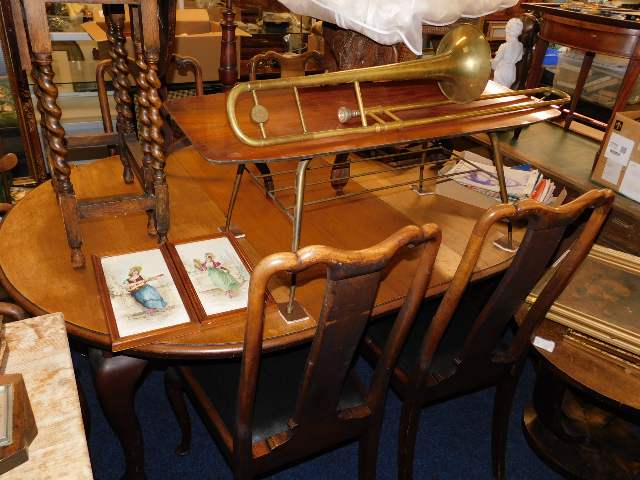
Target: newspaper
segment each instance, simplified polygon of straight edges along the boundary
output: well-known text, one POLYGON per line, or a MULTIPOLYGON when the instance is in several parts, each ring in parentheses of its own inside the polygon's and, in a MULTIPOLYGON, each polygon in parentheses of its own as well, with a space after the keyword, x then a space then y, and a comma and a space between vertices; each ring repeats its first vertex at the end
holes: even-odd
MULTIPOLYGON (((464 160, 459 160, 457 164, 447 172, 458 183, 466 187, 488 196, 498 199, 500 198, 500 190, 496 170, 491 160, 469 151, 464 151, 461 155, 464 160)), ((518 168, 504 167, 505 181, 510 202, 525 198, 532 198, 543 203, 549 204, 553 202, 556 185, 549 179, 544 178, 538 170, 533 168, 523 169, 518 168)))

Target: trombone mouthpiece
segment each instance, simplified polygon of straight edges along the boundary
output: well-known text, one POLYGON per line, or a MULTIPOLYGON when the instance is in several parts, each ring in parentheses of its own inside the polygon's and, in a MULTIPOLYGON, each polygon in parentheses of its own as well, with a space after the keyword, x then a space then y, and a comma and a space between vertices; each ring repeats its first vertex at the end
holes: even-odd
POLYGON ((338 108, 337 114, 339 122, 343 124, 346 123, 353 118, 360 116, 360 112, 357 110, 352 110, 345 106, 342 106, 338 108))

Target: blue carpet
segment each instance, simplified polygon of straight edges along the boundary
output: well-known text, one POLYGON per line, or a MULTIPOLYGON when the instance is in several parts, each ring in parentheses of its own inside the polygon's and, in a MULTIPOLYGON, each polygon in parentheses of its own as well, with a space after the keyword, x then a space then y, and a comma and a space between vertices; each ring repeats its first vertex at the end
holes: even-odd
MULTIPOLYGON (((415 478, 439 480, 454 479, 491 479, 490 440, 493 388, 482 391, 440 404, 423 411, 416 449, 415 478)), ((196 413, 191 409, 193 432, 192 449, 186 457, 178 457, 173 453, 179 439, 179 430, 164 392, 162 372, 151 371, 142 384, 136 396, 136 408, 144 434, 146 471, 149 479, 233 479, 227 464, 196 413)), ((89 446, 94 475, 97 480, 119 479, 125 469, 121 449, 98 404, 87 359, 74 351, 73 358, 77 376, 85 392, 91 416, 91 429, 89 446)), ((544 464, 528 446, 522 432, 521 423, 523 408, 531 398, 534 376, 532 365, 527 365, 519 384, 510 421, 507 454, 507 476, 511 479, 554 479, 561 478, 544 464)), ((271 478, 278 480, 309 479, 357 479, 357 444, 353 443, 275 474, 271 478)), ((378 461, 378 479, 396 479, 396 458, 397 432, 401 403, 392 392, 388 398, 378 461)), ((370 369, 363 361, 357 365, 358 373, 364 377, 369 375, 370 369)))

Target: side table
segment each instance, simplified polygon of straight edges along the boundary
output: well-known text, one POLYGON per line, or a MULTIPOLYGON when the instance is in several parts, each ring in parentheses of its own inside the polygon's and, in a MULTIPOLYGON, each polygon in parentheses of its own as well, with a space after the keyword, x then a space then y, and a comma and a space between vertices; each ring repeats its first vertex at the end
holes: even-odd
POLYGON ((640 474, 640 445, 638 431, 638 412, 640 408, 640 357, 630 356, 625 359, 612 355, 585 336, 577 335, 566 327, 546 319, 537 331, 538 336, 556 343, 552 352, 536 347, 540 362, 532 404, 525 408, 523 419, 524 434, 532 448, 545 460, 573 478, 613 480, 638 478, 640 474))
MULTIPOLYGON (((576 117, 575 110, 596 53, 621 57, 629 59, 629 63, 622 82, 609 122, 614 118, 616 112, 624 109, 633 87, 640 73, 640 22, 616 19, 598 15, 576 12, 561 8, 555 3, 522 4, 523 8, 542 15, 541 26, 526 84, 526 89, 539 85, 543 71, 542 64, 547 46, 551 43, 558 43, 586 52, 579 74, 569 111, 565 119, 564 128, 568 129, 573 118, 576 117)), ((606 125, 601 122, 581 116, 585 121, 605 130, 606 125)))
POLYGON ((76 384, 63 315, 56 313, 6 324, 6 338, 9 351, 5 373, 22 373, 38 429, 38 434, 29 448, 29 460, 1 476, 4 480, 25 479, 69 479, 78 480, 93 479, 76 384))

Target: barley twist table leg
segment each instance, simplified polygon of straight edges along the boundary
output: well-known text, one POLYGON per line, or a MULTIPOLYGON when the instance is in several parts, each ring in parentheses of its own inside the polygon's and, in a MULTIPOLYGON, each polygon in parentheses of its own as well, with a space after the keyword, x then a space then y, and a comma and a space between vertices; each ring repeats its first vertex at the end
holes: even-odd
POLYGON ((153 20, 159 18, 158 1, 148 0, 141 2, 140 8, 144 27, 142 31, 143 37, 144 52, 147 68, 145 72, 147 88, 145 96, 149 126, 147 143, 150 148, 149 152, 152 158, 151 165, 153 172, 153 189, 155 197, 155 208, 154 208, 156 227, 159 242, 165 242, 169 227, 169 194, 164 169, 165 165, 164 136, 162 132, 163 120, 161 112, 162 104, 162 99, 160 95, 160 90, 162 86, 158 73, 158 65, 160 60, 161 38, 158 22, 153 20))
MULTIPOLYGON (((120 135, 120 142, 123 147, 125 143, 124 136, 133 133, 135 129, 130 91, 131 85, 129 80, 128 55, 125 47, 124 26, 124 10, 122 5, 106 5, 103 7, 107 24, 107 33, 111 48, 109 52, 112 61, 110 72, 113 82, 117 114, 116 127, 120 135)), ((133 174, 128 156, 124 153, 121 147, 121 160, 123 164, 123 177, 126 183, 133 183, 133 174)))
POLYGON ((148 61, 149 68, 147 73, 147 77, 149 88, 148 92, 151 148, 154 190, 156 198, 155 216, 156 220, 156 226, 159 241, 164 243, 169 227, 169 214, 168 187, 164 170, 165 165, 164 146, 164 137, 162 132, 163 120, 161 113, 162 101, 160 97, 159 91, 161 87, 161 83, 157 73, 157 62, 148 61))
MULTIPOLYGON (((33 90, 37 100, 37 109, 40 115, 40 129, 42 137, 45 143, 48 143, 48 138, 45 122, 45 113, 42 102, 42 93, 38 87, 39 77, 39 70, 37 64, 33 63, 31 71, 31 75, 34 82, 33 86, 33 90)), ((51 181, 54 192, 58 192, 56 180, 56 176, 52 175, 51 181)), ((49 162, 49 171, 54 172, 54 167, 49 162)), ((47 163, 51 160, 47 155, 47 163)))
POLYGON ((52 58, 50 53, 33 53, 33 61, 37 69, 36 80, 39 93, 39 110, 44 114, 42 124, 46 132, 49 163, 52 167, 52 174, 55 178, 55 187, 62 213, 69 245, 71 249, 71 263, 74 268, 84 267, 84 256, 81 250, 82 241, 80 232, 76 198, 70 178, 70 168, 66 160, 67 151, 65 136, 65 131, 60 122, 62 112, 57 103, 58 89, 53 80, 54 74, 52 67, 52 58))
MULTIPOLYGON (((135 79, 138 87, 138 93, 137 97, 139 128, 138 135, 141 142, 143 152, 142 167, 143 187, 146 195, 153 195, 154 189, 153 172, 151 166, 152 159, 151 150, 151 142, 148 93, 149 87, 147 77, 148 66, 145 59, 142 41, 140 14, 140 8, 133 5, 130 9, 133 29, 132 34, 134 46, 135 60, 138 71, 135 79)), ((154 236, 157 234, 155 218, 154 212, 149 211, 147 229, 149 235, 154 236)))

